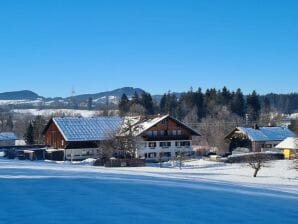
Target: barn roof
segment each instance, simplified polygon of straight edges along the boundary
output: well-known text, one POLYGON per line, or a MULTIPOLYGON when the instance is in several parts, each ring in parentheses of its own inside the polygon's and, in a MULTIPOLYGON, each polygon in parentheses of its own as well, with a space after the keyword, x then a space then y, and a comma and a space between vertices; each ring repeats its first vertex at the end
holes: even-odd
POLYGON ((62 134, 66 141, 96 141, 105 140, 110 138, 117 133, 123 122, 123 119, 119 117, 95 117, 91 118, 73 117, 58 117, 52 119, 62 134))
POLYGON ((17 137, 15 133, 11 132, 1 132, 0 135, 0 141, 4 141, 17 140, 17 137))
POLYGON ((245 135, 252 141, 281 141, 287 138, 288 137, 294 137, 295 135, 292 131, 285 127, 265 127, 253 128, 237 127, 233 132, 229 134, 226 138, 230 138, 235 132, 241 133, 245 135))
POLYGON ((97 141, 106 140, 112 137, 117 134, 121 136, 127 134, 128 134, 128 126, 132 127, 134 136, 138 136, 163 120, 167 118, 170 118, 174 120, 182 126, 191 131, 192 135, 199 135, 196 131, 179 121, 175 119, 168 115, 163 116, 158 116, 146 118, 140 116, 130 117, 120 118, 122 117, 95 117, 91 118, 75 117, 57 117, 52 119, 48 124, 44 130, 43 135, 45 133, 51 123, 54 122, 66 141, 70 142, 81 141, 97 141))

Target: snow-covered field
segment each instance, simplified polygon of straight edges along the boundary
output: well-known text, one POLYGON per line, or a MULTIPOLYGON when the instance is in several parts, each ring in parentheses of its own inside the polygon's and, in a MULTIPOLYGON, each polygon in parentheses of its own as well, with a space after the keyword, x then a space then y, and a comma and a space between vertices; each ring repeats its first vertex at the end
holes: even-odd
POLYGON ((257 178, 253 178, 251 169, 242 165, 236 164, 231 165, 198 160, 186 162, 180 171, 176 164, 165 163, 161 169, 158 164, 140 168, 113 168, 93 167, 88 163, 73 163, 35 162, 0 159, 0 187, 1 191, 0 212, 0 223, 66 223, 205 223, 298 223, 298 172, 291 169, 291 161, 277 161, 272 163, 270 167, 262 169, 257 178))
POLYGON ((35 116, 39 115, 46 116, 50 116, 54 114, 63 114, 63 113, 67 115, 79 115, 83 117, 92 117, 96 115, 96 111, 83 110, 67 109, 44 109, 40 110, 36 109, 16 109, 12 112, 23 114, 27 114, 35 116))

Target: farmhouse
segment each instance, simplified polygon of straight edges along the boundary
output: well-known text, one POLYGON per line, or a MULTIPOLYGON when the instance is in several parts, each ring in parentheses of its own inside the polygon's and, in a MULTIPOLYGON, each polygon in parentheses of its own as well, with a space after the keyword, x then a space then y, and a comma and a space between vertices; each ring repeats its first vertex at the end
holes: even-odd
POLYGON ((230 141, 230 152, 238 148, 247 148, 253 152, 261 152, 268 151, 272 150, 275 146, 288 137, 293 137, 296 135, 292 131, 285 127, 259 127, 256 125, 251 128, 241 127, 237 127, 230 133, 224 138, 230 141))
POLYGON ((72 117, 58 117, 56 118, 52 118, 48 123, 43 132, 43 134, 45 137, 45 143, 48 148, 47 153, 55 160, 59 160, 56 155, 61 155, 60 158, 67 160, 81 160, 89 158, 96 158, 100 157, 101 151, 99 147, 100 143, 101 142, 111 138, 114 134, 118 132, 119 127, 122 125, 123 121, 120 117, 96 117, 92 118, 72 117))
POLYGON ((165 161, 176 158, 178 155, 185 156, 189 156, 193 153, 192 144, 192 136, 200 136, 200 134, 180 121, 176 119, 169 115, 164 116, 147 117, 129 117, 125 118, 122 130, 124 130, 128 123, 132 126, 133 134, 137 139, 137 157, 146 159, 148 161, 165 161))
POLYGON ((136 143, 136 157, 145 159, 148 161, 156 161, 173 159, 178 155, 182 155, 187 156, 193 154, 192 145, 192 136, 199 136, 197 132, 171 116, 165 115, 166 116, 145 117, 141 116, 120 118, 121 117, 101 117, 91 118, 65 117, 63 118, 59 117, 51 119, 47 125, 43 133, 45 137, 45 144, 47 145, 49 154, 61 152, 64 160, 82 160, 88 158, 99 158, 102 151, 100 147, 101 143, 114 137, 123 138, 131 134, 135 139, 136 143), (128 132, 128 126, 132 132, 128 132))

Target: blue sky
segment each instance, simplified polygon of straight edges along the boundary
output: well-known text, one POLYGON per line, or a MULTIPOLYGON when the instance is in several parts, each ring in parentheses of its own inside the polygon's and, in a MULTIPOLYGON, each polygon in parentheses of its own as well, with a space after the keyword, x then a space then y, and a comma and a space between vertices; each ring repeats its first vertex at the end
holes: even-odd
POLYGON ((200 86, 204 89, 213 87, 218 88, 225 86, 232 89, 241 88, 247 93, 255 89, 260 93, 275 92, 298 92, 298 1, 250 0, 201 0, 125 0, 111 0, 107 1, 93 0, 64 0, 32 1, 13 0, 0 2, 0 92, 24 89, 29 89, 45 96, 69 96, 73 87, 77 94, 98 92, 126 86, 140 87, 154 94, 170 91, 187 91, 191 86, 195 89, 200 86))

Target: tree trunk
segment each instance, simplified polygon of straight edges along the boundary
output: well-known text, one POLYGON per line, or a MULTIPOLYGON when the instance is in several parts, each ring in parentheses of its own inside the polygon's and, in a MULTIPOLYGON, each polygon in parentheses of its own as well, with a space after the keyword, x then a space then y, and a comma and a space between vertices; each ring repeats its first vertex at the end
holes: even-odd
POLYGON ((261 164, 259 163, 257 163, 255 169, 255 171, 253 177, 256 177, 257 175, 257 174, 261 168, 261 164))

